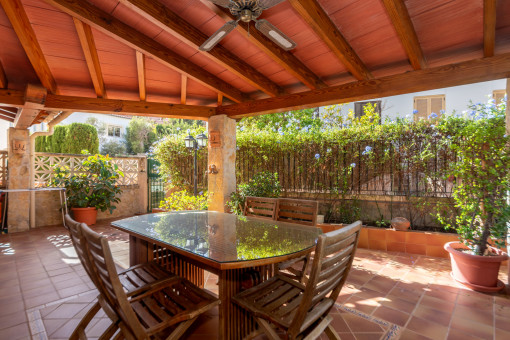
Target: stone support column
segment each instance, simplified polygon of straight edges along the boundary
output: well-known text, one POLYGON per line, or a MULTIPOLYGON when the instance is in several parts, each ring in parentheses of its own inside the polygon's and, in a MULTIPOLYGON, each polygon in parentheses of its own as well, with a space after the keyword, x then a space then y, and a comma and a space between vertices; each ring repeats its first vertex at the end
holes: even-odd
MULTIPOLYGON (((23 129, 9 128, 8 133, 8 176, 7 189, 26 189, 30 188, 31 169, 30 154, 30 138, 28 129, 23 129), (19 150, 20 145, 24 148, 19 150), (14 148, 18 148, 17 152, 14 148)), ((29 230, 30 192, 16 192, 8 194, 8 229, 9 233, 29 230)))
POLYGON ((143 213, 147 212, 148 204, 148 175, 147 173, 148 169, 147 158, 144 156, 139 159, 139 165, 138 180, 139 188, 140 202, 141 206, 138 212, 143 213))
POLYGON ((229 199, 232 192, 236 190, 235 162, 236 156, 236 121, 225 115, 216 115, 209 118, 208 124, 209 128, 208 163, 208 169, 213 165, 217 168, 217 173, 212 173, 209 170, 208 179, 208 190, 210 199, 209 206, 209 210, 222 212, 226 211, 226 203, 229 199))
MULTIPOLYGON (((506 112, 506 131, 507 135, 510 135, 510 104, 509 106, 510 100, 510 78, 507 78, 506 85, 506 95, 507 99, 506 112)), ((510 266, 509 269, 510 271, 510 266)))

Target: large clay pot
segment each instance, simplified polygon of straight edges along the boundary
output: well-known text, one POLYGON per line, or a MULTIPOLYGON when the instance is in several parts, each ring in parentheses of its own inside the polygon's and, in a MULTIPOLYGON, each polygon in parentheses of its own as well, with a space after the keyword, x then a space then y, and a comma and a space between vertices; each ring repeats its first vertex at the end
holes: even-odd
POLYGON ((97 209, 94 207, 88 207, 86 208, 71 208, 71 210, 73 214, 74 220, 78 222, 87 224, 88 226, 93 225, 96 223, 97 215, 97 209))
POLYGON ((499 291, 505 287, 498 279, 498 275, 501 263, 508 259, 508 255, 503 251, 493 248, 495 255, 489 256, 485 256, 473 255, 456 249, 467 249, 462 243, 456 241, 444 244, 444 249, 450 253, 451 264, 452 268, 452 275, 455 280, 473 290, 484 292, 495 292, 499 291))

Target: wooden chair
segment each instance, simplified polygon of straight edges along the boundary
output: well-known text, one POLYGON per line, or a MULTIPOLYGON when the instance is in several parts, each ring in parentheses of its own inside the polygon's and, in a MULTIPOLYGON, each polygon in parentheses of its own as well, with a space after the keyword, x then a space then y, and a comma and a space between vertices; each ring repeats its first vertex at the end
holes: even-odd
POLYGON ((176 276, 164 281, 152 284, 149 289, 138 292, 129 296, 125 291, 115 267, 107 239, 89 228, 84 224, 79 224, 86 242, 87 255, 90 260, 95 277, 94 281, 98 283, 100 293, 119 317, 123 325, 129 327, 129 332, 122 332, 130 338, 141 339, 149 339, 155 337, 165 337, 169 339, 179 339, 188 328, 197 318, 201 314, 219 304, 219 300, 211 294, 197 287, 186 279, 176 276))
MULTIPOLYGON (((127 295, 131 296, 151 288, 151 284, 160 283, 176 276, 152 262, 131 267, 118 273, 122 285, 127 295)), ((86 339, 85 329, 100 309, 102 308, 105 312, 112 320, 112 324, 102 336, 109 339, 120 328, 124 328, 123 324, 107 301, 100 295, 97 302, 92 306, 77 326, 69 339, 86 339)), ((93 265, 87 255, 86 242, 82 232, 82 227, 79 222, 74 221, 67 213, 64 219, 65 223, 65 227, 69 230, 70 236, 78 257, 88 275, 96 287, 100 290, 101 286, 94 273, 93 265)))
POLYGON ((235 296, 233 301, 250 312, 255 318, 260 327, 270 339, 281 339, 271 325, 271 324, 283 331, 288 339, 317 339, 324 331, 330 339, 340 339, 331 325, 332 318, 328 314, 337 299, 351 267, 357 245, 361 224, 360 220, 346 227, 319 236, 312 265, 311 275, 306 286, 301 283, 279 274, 268 280, 235 296))
POLYGON ((248 196, 245 201, 244 212, 243 212, 245 216, 251 216, 270 219, 275 219, 277 200, 276 198, 256 197, 248 196))
POLYGON ((299 224, 312 226, 316 226, 317 217, 318 211, 318 202, 310 200, 291 199, 285 198, 279 198, 277 203, 276 220, 281 221, 295 223, 299 224))

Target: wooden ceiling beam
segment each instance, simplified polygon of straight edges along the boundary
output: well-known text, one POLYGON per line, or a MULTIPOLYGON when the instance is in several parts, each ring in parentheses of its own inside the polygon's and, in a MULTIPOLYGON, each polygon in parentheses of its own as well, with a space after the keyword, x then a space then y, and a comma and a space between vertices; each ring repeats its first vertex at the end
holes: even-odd
MULTIPOLYGON (((190 46, 198 49, 209 37, 180 16, 159 2, 151 0, 120 0, 120 2, 135 12, 181 40, 190 46)), ((205 55, 249 83, 253 86, 269 95, 275 97, 285 92, 282 88, 250 65, 221 45, 217 45, 210 51, 200 51, 205 55)))
POLYGON ((8 81, 2 64, 0 60, 0 88, 7 88, 8 84, 8 81))
POLYGON ((496 6, 497 0, 484 0, 483 28, 484 48, 484 56, 489 57, 494 56, 495 50, 496 22, 496 17, 497 13, 496 6))
POLYGON ((49 114, 46 110, 40 110, 39 114, 35 117, 31 124, 32 125, 38 124, 42 122, 49 114))
POLYGON ((187 98, 187 78, 185 75, 181 75, 181 104, 184 105, 186 104, 187 98))
POLYGON ((42 85, 52 93, 57 93, 58 91, 56 82, 51 72, 33 29, 20 0, 0 0, 0 2, 23 48, 42 85))
POLYGON ((2 109, 6 109, 6 105, 8 107, 15 107, 17 108, 22 107, 25 103, 25 99, 24 93, 23 91, 7 89, 0 89, 0 106, 2 109))
POLYGON ((468 84, 510 77, 510 53, 432 68, 407 72, 402 74, 393 75, 367 81, 359 81, 328 88, 287 95, 276 98, 270 98, 238 104, 217 107, 217 114, 225 114, 232 118, 237 118, 300 109, 365 100, 448 87, 468 84))
MULTIPOLYGON (((169 67, 194 79, 216 92, 220 92, 234 101, 239 102, 249 99, 245 94, 235 87, 207 71, 170 49, 138 31, 90 3, 86 1, 64 0, 44 0, 48 3, 68 14, 84 22, 119 41, 137 50, 169 67)), ((10 0, 0 0, 8 2, 10 0)))
POLYGON ((147 97, 146 83, 145 66, 145 57, 143 53, 139 51, 136 51, 136 58, 137 70, 138 80, 139 92, 140 100, 145 101, 147 97))
POLYGON ((218 106, 222 106, 223 104, 223 95, 220 93, 218 93, 217 107, 218 106))
POLYGON ((86 62, 97 97, 102 98, 106 98, 107 96, 105 86, 98 55, 97 50, 91 28, 90 26, 75 18, 73 18, 75 26, 85 58, 86 62))
POLYGON ((371 73, 329 17, 316 0, 287 0, 291 5, 315 32, 328 46, 337 57, 346 67, 351 74, 358 80, 367 80, 372 78, 371 73))
MULTIPOLYGON (((301 82, 311 89, 315 89, 327 87, 327 84, 325 83, 302 62, 290 52, 283 50, 260 32, 255 29, 248 30, 248 25, 243 22, 239 22, 237 30, 239 32, 247 39, 261 50, 301 82)), ((210 8, 215 13, 226 21, 235 20, 236 18, 232 15, 228 9, 218 6, 207 0, 201 0, 203 4, 210 8)))
POLYGON ((18 111, 18 109, 17 108, 5 107, 0 107, 0 112, 4 114, 12 115, 12 117, 15 117, 18 111))
POLYGON ((404 48, 408 56, 408 58, 412 66, 416 70, 427 68, 427 64, 416 33, 404 0, 382 0, 383 3, 404 48))
POLYGON ((14 123, 15 118, 13 118, 7 115, 2 113, 1 111, 0 114, 0 119, 13 123, 14 123))
POLYGON ((25 103, 22 109, 18 111, 14 123, 14 127, 18 129, 25 129, 31 126, 38 115, 43 108, 48 94, 46 88, 37 85, 33 85, 29 84, 26 88, 25 93, 25 103))

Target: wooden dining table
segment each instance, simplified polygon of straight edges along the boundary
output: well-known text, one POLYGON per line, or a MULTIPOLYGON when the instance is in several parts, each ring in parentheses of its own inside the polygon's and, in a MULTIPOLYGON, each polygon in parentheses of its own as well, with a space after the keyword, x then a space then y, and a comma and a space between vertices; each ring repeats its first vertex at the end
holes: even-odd
POLYGON ((275 264, 305 255, 313 250, 321 230, 314 227, 253 217, 247 217, 212 211, 176 211, 162 213, 142 215, 115 221, 112 226, 130 234, 130 265, 155 261, 172 272, 188 279, 198 286, 204 288, 204 269, 218 275, 219 297, 221 303, 219 307, 219 339, 241 339, 256 330, 256 321, 242 309, 231 302, 231 298, 243 289, 241 285, 266 280, 274 275, 275 264))

